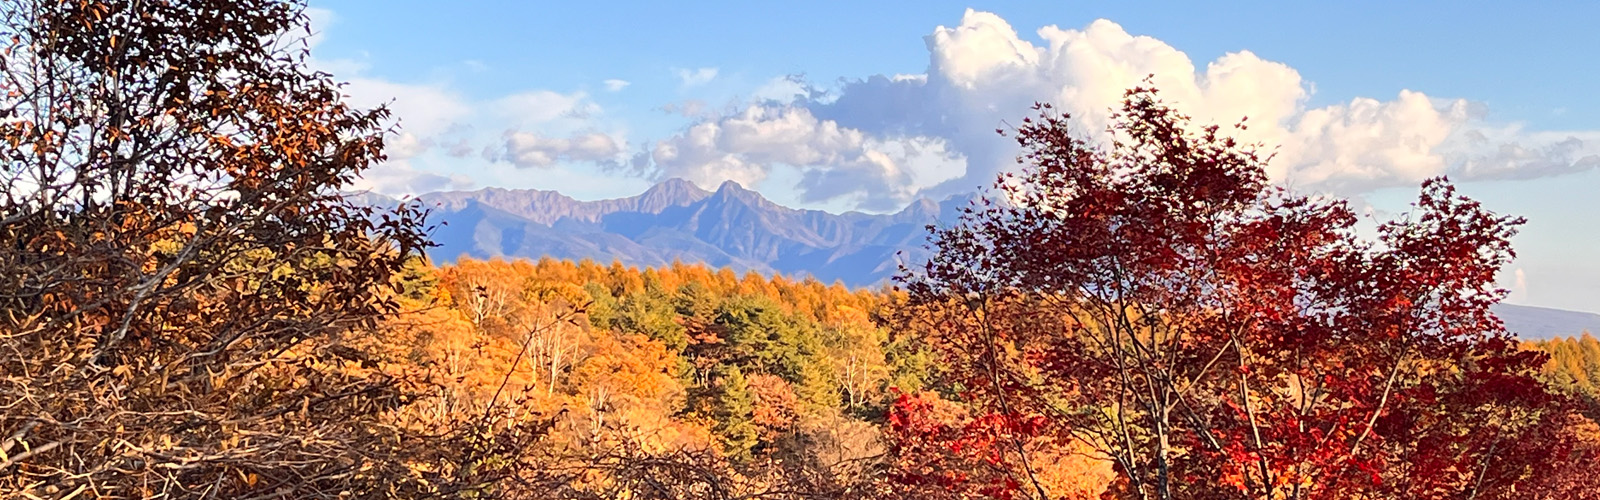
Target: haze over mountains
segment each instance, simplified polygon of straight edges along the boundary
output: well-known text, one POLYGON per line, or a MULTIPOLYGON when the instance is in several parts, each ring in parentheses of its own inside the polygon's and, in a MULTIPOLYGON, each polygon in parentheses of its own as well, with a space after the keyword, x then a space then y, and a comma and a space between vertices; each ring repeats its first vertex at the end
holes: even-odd
MULTIPOLYGON (((922 198, 896 214, 834 213, 783 207, 730 180, 711 192, 683 179, 669 179, 634 197, 583 202, 554 191, 490 189, 428 193, 419 197, 435 209, 432 220, 443 223, 433 235, 439 246, 429 252, 434 261, 449 262, 463 256, 477 257, 590 259, 603 263, 618 261, 630 266, 664 266, 676 261, 760 272, 812 276, 824 282, 840 281, 851 286, 872 286, 887 282, 902 262, 918 263, 929 255, 924 247, 926 224, 952 220, 970 197, 953 197, 940 202, 922 198)), ((1584 330, 1600 333, 1600 314, 1501 304, 1496 310, 1511 330, 1528 339, 1576 335, 1584 330)))

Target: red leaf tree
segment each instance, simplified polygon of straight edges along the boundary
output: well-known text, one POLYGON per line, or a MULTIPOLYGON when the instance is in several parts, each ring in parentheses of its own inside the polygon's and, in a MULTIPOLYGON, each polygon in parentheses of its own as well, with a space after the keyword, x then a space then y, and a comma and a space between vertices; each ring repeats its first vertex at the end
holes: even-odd
POLYGON ((1363 238, 1355 212, 1342 200, 1297 194, 1269 185, 1264 168, 1267 157, 1210 127, 1195 127, 1148 88, 1130 89, 1103 146, 1092 145, 1069 129, 1068 118, 1044 104, 1012 134, 1023 149, 1021 173, 1001 176, 994 196, 977 201, 950 227, 931 228, 934 257, 917 273, 904 273, 912 313, 949 360, 949 375, 975 412, 972 418, 1030 422, 1030 433, 992 433, 1015 486, 998 496, 1054 497, 1033 458, 1038 440, 1082 443, 1113 464, 1119 477, 1107 497, 1153 499, 1188 498, 1335 499, 1370 498, 1506 498, 1539 472, 1541 456, 1525 451, 1567 409, 1533 377, 1544 355, 1520 349, 1488 307, 1505 294, 1493 284, 1495 275, 1514 255, 1509 241, 1521 219, 1497 215, 1455 192, 1444 178, 1426 181, 1413 212, 1377 226, 1374 239, 1363 238))

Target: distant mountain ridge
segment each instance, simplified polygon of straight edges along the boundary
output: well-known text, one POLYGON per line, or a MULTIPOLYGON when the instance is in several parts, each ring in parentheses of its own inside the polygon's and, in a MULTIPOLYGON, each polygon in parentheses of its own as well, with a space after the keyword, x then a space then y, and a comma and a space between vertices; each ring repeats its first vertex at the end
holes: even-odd
POLYGON ((619 212, 659 213, 666 208, 690 204, 712 195, 691 182, 675 178, 655 185, 639 196, 586 202, 577 200, 557 192, 532 189, 513 189, 489 188, 473 191, 454 191, 429 193, 421 197, 424 201, 438 204, 443 210, 461 210, 470 202, 474 201, 541 224, 552 225, 564 217, 583 222, 598 222, 606 215, 619 212))
POLYGON ((1498 304, 1492 308, 1509 330, 1526 339, 1543 339, 1575 337, 1584 332, 1600 335, 1600 314, 1540 307, 1505 304, 1498 304))
MULTIPOLYGON (((929 256, 924 246, 927 224, 952 221, 969 198, 953 197, 940 202, 921 198, 895 214, 833 213, 784 207, 730 180, 710 192, 684 179, 669 179, 633 197, 583 202, 554 191, 497 188, 429 193, 418 198, 435 209, 432 220, 445 223, 432 235, 439 246, 429 252, 434 261, 451 262, 464 255, 474 257, 590 259, 606 264, 616 260, 630 266, 663 266, 677 261, 761 272, 812 276, 824 282, 841 281, 850 286, 871 286, 886 282, 903 262, 919 262, 929 256)), ((1600 314, 1504 304, 1494 308, 1510 330, 1531 339, 1573 336, 1585 331, 1600 333, 1600 314)))
POLYGON ((824 281, 842 281, 854 287, 885 282, 898 268, 897 252, 914 262, 923 256, 924 226, 954 215, 967 199, 957 197, 938 203, 923 198, 896 214, 833 213, 784 207, 730 180, 709 192, 684 179, 669 179, 634 197, 582 202, 554 191, 492 189, 428 193, 418 198, 435 208, 434 220, 446 223, 433 235, 440 246, 429 253, 435 260, 452 261, 463 255, 479 258, 503 257, 589 259, 640 266, 663 266, 677 260, 769 273, 809 275, 824 281))

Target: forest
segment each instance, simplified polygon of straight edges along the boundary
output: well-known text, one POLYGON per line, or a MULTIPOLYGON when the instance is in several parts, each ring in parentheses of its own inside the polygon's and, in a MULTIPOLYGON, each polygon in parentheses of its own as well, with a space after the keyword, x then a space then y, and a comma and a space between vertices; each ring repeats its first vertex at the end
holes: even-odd
POLYGON ((1425 181, 1411 212, 1381 223, 1368 238, 1348 202, 1278 188, 1267 179, 1265 149, 1231 139, 1228 128, 1193 123, 1149 85, 1129 89, 1104 143, 1092 142, 1048 103, 1002 134, 1020 148, 1019 165, 951 224, 928 227, 929 262, 905 266, 893 282, 867 289, 683 263, 646 269, 587 261, 429 261, 427 207, 415 202, 389 209, 356 203, 345 188, 384 156, 388 111, 347 106, 336 78, 306 65, 304 4, 278 0, 122 2, 23 0, 0 6, 0 156, 0 494, 6 498, 1007 499, 1567 499, 1600 496, 1600 342, 1584 331, 1566 339, 1526 343, 1507 332, 1488 307, 1504 297, 1494 278, 1515 255, 1509 240, 1522 222, 1460 195, 1446 178, 1425 181))

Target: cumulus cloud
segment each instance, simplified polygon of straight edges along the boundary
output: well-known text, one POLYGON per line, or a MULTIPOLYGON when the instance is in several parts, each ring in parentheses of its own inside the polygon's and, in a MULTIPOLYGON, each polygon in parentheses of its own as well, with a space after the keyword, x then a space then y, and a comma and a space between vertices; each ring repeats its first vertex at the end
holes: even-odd
MULTIPOLYGON (((362 61, 315 59, 314 64, 350 82, 346 89, 356 106, 390 105, 402 126, 386 143, 392 166, 374 174, 379 191, 462 181, 414 168, 482 158, 526 168, 552 168, 567 162, 599 164, 609 172, 625 171, 648 178, 684 177, 709 186, 728 179, 754 185, 787 168, 802 202, 838 202, 869 210, 890 210, 919 196, 942 197, 988 185, 999 171, 1015 168, 1016 144, 993 133, 1027 115, 1030 104, 1042 100, 1071 113, 1080 133, 1103 140, 1108 111, 1119 104, 1125 90, 1151 75, 1165 100, 1201 123, 1230 124, 1248 116, 1250 126, 1239 138, 1267 145, 1275 155, 1269 167, 1271 178, 1299 189, 1347 196, 1445 174, 1459 180, 1537 178, 1600 168, 1600 131, 1531 131, 1516 123, 1488 123, 1482 104, 1404 90, 1390 96, 1359 97, 1327 106, 1308 106, 1313 87, 1292 67, 1243 50, 1198 63, 1182 51, 1158 39, 1130 33, 1113 21, 1099 20, 1077 29, 1046 26, 1025 35, 996 14, 968 9, 955 26, 937 26, 924 39, 928 57, 922 73, 873 75, 820 86, 796 75, 777 77, 749 91, 747 100, 715 104, 692 100, 659 108, 690 121, 681 130, 651 143, 629 145, 618 131, 628 130, 586 93, 531 90, 491 99, 466 98, 448 80, 402 83, 369 76, 362 61)), ((684 88, 707 85, 719 77, 718 67, 672 69, 684 88)), ((336 18, 331 11, 312 9, 313 46, 321 41, 321 29, 336 18)), ((618 92, 631 85, 627 80, 602 80, 603 92, 618 92)))
POLYGON ((549 167, 562 160, 600 162, 615 159, 623 150, 622 143, 610 135, 598 132, 581 133, 562 138, 554 138, 531 132, 506 132, 502 147, 489 159, 508 162, 520 168, 536 168, 549 167))
POLYGON ((719 69, 714 67, 704 67, 696 69, 676 69, 675 72, 683 86, 688 87, 693 87, 703 85, 709 83, 717 77, 719 69))
POLYGON ((869 139, 862 144, 859 157, 851 161, 838 163, 828 168, 803 168, 800 184, 801 200, 807 202, 821 202, 843 197, 854 203, 857 209, 882 212, 896 210, 917 196, 921 190, 959 175, 964 165, 960 157, 952 153, 943 140, 923 137, 889 139, 869 139))
POLYGON ((682 177, 702 185, 715 185, 724 180, 734 180, 746 185, 751 185, 763 180, 773 163, 837 162, 840 155, 866 139, 858 132, 852 133, 821 124, 805 109, 783 106, 752 106, 735 115, 720 117, 695 124, 676 136, 658 142, 650 153, 657 178, 682 177))
POLYGON ((952 155, 938 138, 873 138, 858 130, 841 127, 836 122, 818 119, 806 108, 770 102, 694 124, 682 133, 656 143, 649 155, 651 172, 655 178, 681 177, 703 185, 715 185, 727 179, 750 185, 763 181, 776 165, 797 168, 802 173, 801 201, 820 202, 843 196, 855 196, 861 209, 888 210, 910 199, 919 188, 931 185, 930 176, 938 176, 937 168, 916 170, 911 164, 935 165, 949 175, 952 155))
POLYGON ((390 158, 397 159, 403 159, 418 156, 434 146, 433 139, 424 138, 414 133, 403 131, 388 137, 385 143, 385 151, 390 158))
POLYGON ((1325 107, 1308 107, 1311 86, 1294 68, 1240 50, 1199 66, 1182 51, 1156 38, 1131 34, 1114 22, 1100 19, 1079 30, 1048 26, 1036 30, 1037 42, 1024 39, 1007 21, 994 14, 968 9, 956 27, 938 27, 924 39, 929 57, 925 74, 866 77, 823 92, 792 77, 769 81, 746 108, 711 116, 658 143, 653 152, 657 175, 681 175, 710 185, 727 178, 747 182, 764 179, 776 164, 801 167, 803 200, 852 197, 864 206, 895 204, 915 194, 942 196, 989 184, 997 172, 1015 167, 1016 144, 993 133, 1026 115, 1033 101, 1050 102, 1071 113, 1080 133, 1102 140, 1109 110, 1119 105, 1125 91, 1150 75, 1165 100, 1201 123, 1232 124, 1248 116, 1249 129, 1240 133, 1240 140, 1268 145, 1276 153, 1268 171, 1274 180, 1302 189, 1349 195, 1446 174, 1464 180, 1540 177, 1600 167, 1600 138, 1593 134, 1528 133, 1518 127, 1484 123, 1481 105, 1458 99, 1438 99, 1408 89, 1384 100, 1364 97, 1325 107), (939 154, 885 158, 883 144, 938 144, 939 154), (952 175, 947 165, 952 157, 965 164, 952 175), (944 180, 937 185, 926 185, 931 177, 944 180))

